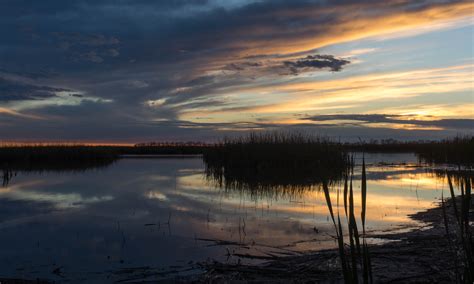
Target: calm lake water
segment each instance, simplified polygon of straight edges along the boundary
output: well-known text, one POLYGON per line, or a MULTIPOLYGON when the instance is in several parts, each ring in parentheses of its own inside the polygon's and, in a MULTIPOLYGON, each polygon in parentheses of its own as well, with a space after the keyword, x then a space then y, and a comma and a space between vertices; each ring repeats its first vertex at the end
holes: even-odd
MULTIPOLYGON (((333 230, 323 192, 315 188, 293 192, 266 192, 257 194, 241 189, 226 190, 219 188, 205 178, 203 164, 200 158, 175 158, 141 159, 131 158, 121 160, 107 168, 82 172, 70 172, 18 173, 6 187, 0 187, 0 277, 37 279, 44 278, 58 281, 99 283, 137 278, 151 280, 200 273, 196 263, 208 260, 235 262, 257 262, 263 260, 241 257, 246 254, 261 256, 283 255, 334 247, 333 230)), ((418 164, 414 155, 406 154, 384 155, 366 155, 368 176, 367 225, 369 231, 383 231, 420 225, 409 219, 407 215, 432 207, 446 188, 446 179, 433 173, 430 167, 418 164)), ((356 205, 360 204, 360 168, 356 168, 355 193, 356 205)), ((337 205, 337 185, 332 193, 333 205, 337 205)), ((361 211, 356 206, 356 215, 361 211)))

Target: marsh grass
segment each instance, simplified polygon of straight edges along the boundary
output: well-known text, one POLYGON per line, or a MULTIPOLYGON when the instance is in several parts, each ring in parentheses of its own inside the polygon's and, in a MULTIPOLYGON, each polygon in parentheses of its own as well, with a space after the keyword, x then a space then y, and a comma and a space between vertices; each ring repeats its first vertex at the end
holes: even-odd
POLYGON ((130 146, 89 145, 83 144, 0 144, 0 169, 19 170, 66 170, 96 167, 101 167, 107 165, 125 155, 189 155, 202 154, 205 148, 210 146, 207 144, 186 142, 188 143, 147 143, 130 146))
POLYGON ((201 155, 208 148, 213 146, 213 144, 198 142, 160 142, 162 143, 154 142, 148 143, 140 143, 133 146, 125 147, 127 146, 118 147, 118 150, 121 155, 201 155))
POLYGON ((72 145, 37 145, 33 146, 20 146, 0 147, 0 169, 7 171, 40 171, 55 170, 59 171, 64 170, 80 170, 90 168, 101 167, 106 166, 118 159, 118 154, 115 149, 108 147, 72 145))
POLYGON ((474 166, 474 137, 462 136, 456 137, 426 144, 419 147, 415 150, 415 152, 421 160, 430 163, 444 163, 470 167, 474 166))
POLYGON ((324 182, 340 180, 347 166, 347 154, 340 144, 333 142, 326 138, 318 137, 296 133, 283 133, 273 132, 271 133, 251 133, 246 136, 230 139, 225 139, 220 143, 204 151, 203 158, 206 168, 206 174, 209 179, 216 181, 219 186, 229 189, 236 188, 244 188, 255 191, 263 191, 286 188, 298 191, 304 188, 313 187, 324 182))
POLYGON ((109 147, 101 147, 74 145, 25 145, 21 146, 8 146, 0 147, 0 169, 2 180, 2 186, 7 186, 15 175, 19 172, 70 171, 83 171, 91 169, 103 168, 110 165, 118 159, 118 155, 116 151, 109 147))
POLYGON ((474 166, 474 136, 458 136, 437 141, 401 141, 389 139, 378 141, 361 141, 358 143, 347 143, 343 146, 349 151, 363 152, 382 153, 415 153, 421 161, 434 164, 452 164, 464 166, 474 166))

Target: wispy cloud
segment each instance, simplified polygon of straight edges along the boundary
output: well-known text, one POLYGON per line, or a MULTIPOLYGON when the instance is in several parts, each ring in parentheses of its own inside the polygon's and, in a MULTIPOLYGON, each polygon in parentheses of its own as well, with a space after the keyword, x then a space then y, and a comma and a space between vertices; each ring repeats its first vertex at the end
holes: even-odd
POLYGON ((34 115, 29 114, 25 114, 6 108, 0 107, 0 116, 5 115, 17 117, 21 118, 34 119, 43 119, 42 117, 34 115))
MULTIPOLYGON (((439 64, 415 64, 417 53, 404 58, 381 57, 384 41, 424 34, 469 25, 474 5, 471 1, 407 1, 391 0, 380 2, 362 0, 344 1, 265 1, 197 1, 193 0, 167 1, 120 1, 102 0, 56 1, 9 1, 0 3, 0 32, 3 36, 0 51, 0 105, 3 115, 9 117, 10 128, 1 127, 11 137, 61 136, 62 131, 74 138, 97 135, 118 138, 124 136, 139 137, 154 133, 172 133, 177 136, 195 135, 190 129, 205 129, 207 135, 213 136, 221 130, 275 127, 279 125, 317 124, 304 119, 318 113, 385 113, 398 114, 397 110, 380 112, 389 105, 393 108, 409 105, 447 105, 447 99, 440 99, 441 95, 467 93, 472 90, 472 63, 458 61, 453 50, 439 50, 439 64), (48 119, 26 123, 23 115, 34 115, 48 119), (334 53, 326 50, 343 43, 348 45, 334 53), (406 64, 393 70, 389 66, 402 61, 406 64), (370 41, 368 45, 357 45, 363 39, 370 41)), ((426 110, 429 115, 446 111, 446 106, 426 110)), ((462 118, 473 116, 465 111, 462 118)), ((461 102, 452 102, 451 107, 466 102, 461 102)), ((420 48, 414 52, 425 52, 420 48)))
MULTIPOLYGON (((424 69, 381 74, 378 73, 332 80, 328 80, 289 82, 283 82, 276 84, 272 80, 270 85, 252 86, 237 86, 228 92, 222 91, 217 97, 233 96, 232 103, 227 103, 226 107, 219 106, 218 110, 213 111, 210 104, 189 109, 184 106, 181 110, 183 114, 182 119, 192 119, 192 115, 196 115, 202 118, 207 115, 214 121, 240 113, 253 114, 276 114, 307 113, 330 109, 341 111, 348 107, 361 106, 371 102, 392 100, 394 103, 398 100, 422 96, 431 96, 437 94, 465 91, 471 91, 474 80, 472 76, 472 65, 461 65, 442 68, 424 69), (255 105, 254 97, 252 96, 245 100, 245 93, 256 94, 280 94, 277 100, 272 100, 255 105)), ((432 113, 425 113, 429 115, 437 115, 433 108, 432 113)))
POLYGON ((474 119, 438 119, 430 117, 432 119, 419 119, 419 117, 414 115, 377 114, 337 114, 335 115, 318 115, 305 118, 307 120, 318 122, 332 122, 336 124, 343 125, 350 124, 348 125, 377 126, 384 125, 389 128, 420 129, 435 129, 439 130, 446 129, 455 129, 459 130, 466 129, 474 129, 474 119))

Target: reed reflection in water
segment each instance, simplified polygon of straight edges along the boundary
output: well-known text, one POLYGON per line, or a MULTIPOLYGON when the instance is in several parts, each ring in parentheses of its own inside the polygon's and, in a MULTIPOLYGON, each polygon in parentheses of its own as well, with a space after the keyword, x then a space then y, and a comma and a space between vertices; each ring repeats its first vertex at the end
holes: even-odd
MULTIPOLYGON (((60 265, 69 277, 82 277, 86 271, 91 283, 108 275, 105 271, 134 266, 147 266, 158 267, 183 266, 190 261, 201 261, 209 258, 237 263, 239 254, 249 253, 264 256, 333 247, 332 227, 324 195, 317 184, 292 187, 287 185, 262 187, 256 193, 247 187, 218 187, 206 177, 205 167, 200 159, 124 159, 108 167, 81 172, 19 172, 8 185, 0 189, 0 274, 7 276, 19 276, 18 268, 22 268, 22 276, 33 278, 44 276, 51 277, 51 272, 60 265), (203 239, 226 241, 224 246, 203 239)), ((431 207, 446 187, 446 178, 431 173, 431 169, 415 163, 417 157, 394 155, 380 159, 394 161, 389 165, 379 165, 377 161, 367 155, 367 230, 383 230, 412 223, 406 215, 431 207)), ((360 215, 359 186, 354 186, 355 212, 360 215)), ((360 185, 360 168, 355 167, 354 185, 360 185)), ((336 181, 331 190, 340 186, 336 181)))

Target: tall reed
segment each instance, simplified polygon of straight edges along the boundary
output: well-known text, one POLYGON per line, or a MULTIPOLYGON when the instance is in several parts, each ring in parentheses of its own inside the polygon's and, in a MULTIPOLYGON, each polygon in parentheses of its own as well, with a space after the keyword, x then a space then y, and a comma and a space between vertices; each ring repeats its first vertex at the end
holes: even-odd
POLYGON ((366 223, 366 211, 367 189, 366 172, 365 159, 363 158, 362 166, 361 187, 361 212, 362 234, 362 246, 361 243, 361 236, 358 230, 354 207, 353 172, 354 164, 352 159, 350 170, 347 171, 344 178, 344 210, 346 213, 349 247, 348 251, 346 248, 344 232, 342 226, 339 211, 337 213, 337 224, 331 201, 330 191, 327 183, 323 183, 323 190, 330 215, 335 229, 341 266, 345 283, 373 283, 370 253, 366 240, 366 233, 365 229, 366 223))
POLYGON ((458 281, 462 283, 473 283, 474 279, 473 242, 473 237, 470 223, 470 213, 472 206, 471 194, 472 186, 472 177, 466 176, 460 180, 459 185, 460 196, 456 199, 455 190, 450 173, 446 172, 451 198, 451 203, 453 210, 453 215, 455 219, 455 226, 449 226, 449 221, 446 212, 446 204, 442 196, 442 208, 446 233, 448 240, 451 240, 451 231, 455 238, 454 244, 450 245, 455 248, 453 252, 456 264, 461 262, 463 269, 462 273, 458 273, 459 266, 457 264, 455 268, 458 281), (457 204, 457 199, 459 199, 459 204, 457 204))

